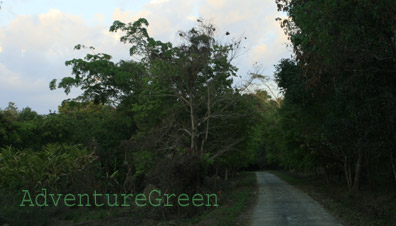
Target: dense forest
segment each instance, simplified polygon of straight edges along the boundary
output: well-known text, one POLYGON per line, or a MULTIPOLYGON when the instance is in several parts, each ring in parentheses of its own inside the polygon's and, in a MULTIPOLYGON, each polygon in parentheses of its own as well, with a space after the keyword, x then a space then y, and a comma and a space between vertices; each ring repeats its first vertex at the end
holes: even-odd
POLYGON ((281 148, 274 152, 274 159, 286 167, 310 170, 321 167, 329 178, 338 172, 344 174, 346 183, 350 189, 358 190, 361 182, 370 183, 390 182, 396 180, 395 159, 396 135, 395 131, 396 103, 396 26, 396 3, 392 1, 277 1, 279 10, 286 11, 291 18, 280 22, 283 28, 290 38, 295 55, 294 59, 282 60, 278 66, 275 76, 284 93, 283 105, 279 112, 280 126, 283 136, 283 144, 276 146, 281 148))
MULTIPOLYGON (((63 89, 67 95, 73 88, 82 89, 82 94, 76 98, 64 100, 56 111, 42 116, 28 107, 19 110, 13 102, 0 111, 0 223, 27 224, 21 217, 40 218, 39 209, 32 208, 28 211, 19 207, 22 189, 27 189, 34 193, 44 188, 57 193, 85 193, 92 194, 94 190, 103 193, 134 193, 145 192, 149 186, 168 192, 192 194, 209 192, 218 193, 222 183, 243 169, 282 169, 319 175, 326 178, 327 182, 341 181, 348 190, 358 192, 362 185, 381 186, 396 183, 396 2, 392 0, 314 0, 276 0, 277 8, 288 15, 286 19, 276 18, 289 38, 294 55, 290 58, 280 60, 273 76, 283 97, 277 98, 266 88, 251 90, 248 85, 264 76, 254 74, 245 84, 236 85, 234 81, 239 74, 234 61, 244 40, 235 40, 228 43, 217 40, 215 26, 198 19, 196 27, 177 33, 181 41, 177 44, 156 40, 147 33, 148 21, 143 18, 131 23, 115 21, 109 31, 121 33, 120 41, 124 43, 132 58, 115 62, 107 53, 97 53, 93 46, 76 45, 75 50, 88 52, 85 57, 67 61, 66 66, 72 67, 72 75, 49 83, 49 89, 63 89)), ((206 207, 152 209, 160 219, 167 214, 184 212, 190 216, 200 214, 206 207)), ((56 215, 55 211, 45 214, 56 215)))

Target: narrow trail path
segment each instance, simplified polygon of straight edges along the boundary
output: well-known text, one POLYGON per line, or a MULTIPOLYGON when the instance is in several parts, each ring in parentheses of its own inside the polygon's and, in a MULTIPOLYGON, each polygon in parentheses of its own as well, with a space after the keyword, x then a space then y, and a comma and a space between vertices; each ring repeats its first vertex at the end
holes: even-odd
POLYGON ((257 201, 257 205, 252 216, 252 226, 300 226, 330 226, 341 225, 336 219, 327 212, 324 208, 305 193, 297 189, 270 173, 266 172, 256 172, 257 180, 259 188, 259 196, 257 201))

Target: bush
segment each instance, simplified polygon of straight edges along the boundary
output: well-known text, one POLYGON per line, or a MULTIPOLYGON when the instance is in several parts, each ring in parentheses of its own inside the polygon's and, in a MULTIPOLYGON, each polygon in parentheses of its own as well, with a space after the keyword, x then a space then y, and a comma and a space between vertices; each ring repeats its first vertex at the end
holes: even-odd
POLYGON ((13 190, 28 189, 32 191, 37 191, 42 188, 46 188, 55 191, 59 191, 63 189, 68 188, 73 185, 77 178, 81 179, 81 175, 85 175, 97 158, 94 153, 78 145, 70 145, 48 144, 39 151, 33 151, 29 149, 20 150, 9 147, 1 150, 0 155, 0 188, 8 190, 13 190))

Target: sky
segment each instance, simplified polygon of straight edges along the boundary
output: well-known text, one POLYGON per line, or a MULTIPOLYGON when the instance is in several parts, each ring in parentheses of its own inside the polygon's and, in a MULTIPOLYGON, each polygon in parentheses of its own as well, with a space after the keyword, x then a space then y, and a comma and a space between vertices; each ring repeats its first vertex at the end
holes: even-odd
POLYGON ((274 72, 274 65, 278 63, 280 59, 290 57, 292 53, 287 46, 288 41, 275 18, 284 16, 276 10, 275 0, 250 0, 246 1, 234 0, 100 0, 2 0, 0 12, 0 109, 4 109, 12 101, 20 108, 29 107, 41 114, 47 114, 56 110, 63 100, 77 96, 82 92, 76 88, 67 96, 61 89, 53 91, 49 90, 49 82, 53 79, 60 79, 66 76, 71 76, 71 68, 64 65, 66 61, 75 58, 83 58, 88 52, 73 50, 74 46, 78 44, 95 47, 97 52, 109 53, 117 63, 121 59, 130 59, 129 52, 129 46, 119 42, 120 33, 112 33, 108 31, 114 20, 119 20, 123 22, 132 22, 142 17, 147 19, 149 23, 149 34, 156 39, 176 43, 180 41, 176 33, 181 30, 187 30, 195 25, 197 18, 201 18, 214 24, 217 28, 216 38, 225 42, 244 37, 240 54, 233 62, 239 69, 238 75, 247 80, 249 72, 255 72, 258 66, 260 73, 271 77, 274 72), (230 35, 226 36, 227 31, 230 35))

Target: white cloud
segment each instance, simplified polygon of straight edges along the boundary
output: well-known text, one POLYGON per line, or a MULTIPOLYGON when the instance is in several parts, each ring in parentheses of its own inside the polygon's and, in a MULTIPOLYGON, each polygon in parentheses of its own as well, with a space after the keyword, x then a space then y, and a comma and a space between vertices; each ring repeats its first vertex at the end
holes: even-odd
POLYGON ((271 54, 272 53, 268 53, 268 48, 266 44, 265 43, 261 43, 260 45, 253 49, 253 51, 252 52, 251 50, 250 59, 255 62, 261 61, 260 60, 263 56, 267 54, 271 54))
MULTIPOLYGON (((59 90, 54 92, 48 89, 48 83, 53 77, 58 79, 70 75, 71 69, 65 66, 64 62, 73 58, 83 57, 87 51, 74 51, 73 48, 77 43, 96 47, 96 52, 106 52, 113 56, 116 60, 128 57, 128 46, 119 43, 120 33, 112 33, 107 30, 113 21, 107 21, 108 14, 100 12, 91 16, 96 22, 92 24, 84 20, 82 16, 65 13, 62 8, 50 10, 39 15, 16 15, 6 26, 0 26, 0 97, 0 107, 6 106, 7 102, 3 97, 19 99, 21 103, 26 103, 27 96, 31 102, 43 98, 38 110, 46 114, 48 108, 55 109, 57 104, 67 97, 59 90)), ((247 52, 235 61, 240 70, 241 75, 245 75, 247 70, 257 61, 259 65, 263 65, 266 74, 272 74, 273 66, 282 58, 290 55, 283 43, 288 42, 279 25, 274 19, 280 15, 273 0, 251 0, 247 1, 233 0, 201 0, 197 1, 175 0, 152 0, 143 5, 139 11, 123 7, 119 4, 109 9, 113 14, 113 20, 119 20, 125 22, 132 22, 142 17, 146 18, 150 24, 148 31, 154 37, 163 41, 178 42, 177 31, 189 29, 194 26, 198 17, 206 19, 217 27, 217 34, 219 39, 225 41, 229 40, 233 37, 248 37, 242 40, 242 45, 247 52), (226 31, 230 32, 231 36, 225 36, 226 31)))
POLYGON ((0 63, 0 80, 1 88, 3 89, 7 89, 7 87, 14 87, 21 84, 20 81, 20 76, 16 73, 9 70, 5 65, 0 63))
POLYGON ((208 5, 211 7, 220 9, 221 8, 225 6, 226 0, 207 0, 208 5))
POLYGON ((114 11, 113 16, 113 20, 118 20, 124 22, 132 22, 136 16, 135 17, 133 11, 126 11, 119 9, 121 8, 116 8, 114 11))
POLYGON ((25 78, 20 74, 7 68, 6 65, 0 63, 0 88, 2 92, 7 91, 17 91, 24 92, 28 91, 29 92, 37 90, 38 88, 42 88, 42 85, 46 82, 40 79, 25 78))
POLYGON ((176 41, 176 35, 177 31, 181 30, 186 28, 186 25, 191 25, 191 21, 185 19, 188 17, 192 18, 194 9, 197 3, 192 2, 194 1, 176 0, 155 0, 144 6, 137 14, 132 11, 121 10, 120 8, 115 8, 113 19, 118 20, 125 22, 131 22, 135 21, 140 18, 146 18, 149 23, 148 33, 152 36, 163 41, 176 41))
MULTIPOLYGON (((84 51, 74 51, 73 47, 80 43, 89 46, 96 46, 98 52, 105 52, 111 54, 117 59, 123 58, 122 51, 127 56, 128 49, 118 42, 114 42, 112 38, 103 34, 107 29, 108 25, 104 26, 88 26, 81 17, 64 13, 58 10, 53 9, 43 14, 35 16, 31 15, 24 15, 18 16, 5 27, 0 27, 0 42, 3 50, 0 56, 0 97, 0 107, 6 106, 9 101, 14 100, 17 104, 26 103, 27 97, 32 98, 39 96, 53 97, 54 91, 49 91, 48 84, 53 78, 60 79, 65 76, 71 76, 71 67, 65 67, 64 61, 72 59, 82 57, 88 52, 84 51)), ((71 97, 64 95, 60 90, 57 96, 57 101, 49 102, 43 99, 42 107, 46 105, 46 108, 36 109, 43 113, 48 112, 48 108, 55 109, 62 100, 71 97)), ((80 91, 76 90, 72 93, 77 93, 80 91)))
POLYGON ((103 14, 96 14, 95 16, 98 21, 100 22, 104 22, 105 19, 103 14))
POLYGON ((220 28, 219 33, 221 38, 226 31, 231 32, 230 36, 239 37, 243 36, 248 38, 242 40, 242 46, 246 48, 246 54, 237 61, 241 69, 242 75, 248 71, 255 62, 263 67, 264 73, 271 76, 273 72, 273 65, 277 63, 282 57, 288 57, 290 54, 283 44, 288 42, 287 39, 275 18, 281 15, 277 10, 276 5, 273 0, 251 0, 247 1, 231 0, 206 0, 199 9, 199 13, 204 18, 209 18, 216 25, 220 28))
POLYGON ((199 17, 193 16, 187 16, 186 19, 192 21, 192 22, 196 22, 198 18, 199 17))
POLYGON ((153 0, 148 4, 155 5, 162 4, 170 1, 168 0, 153 0))

